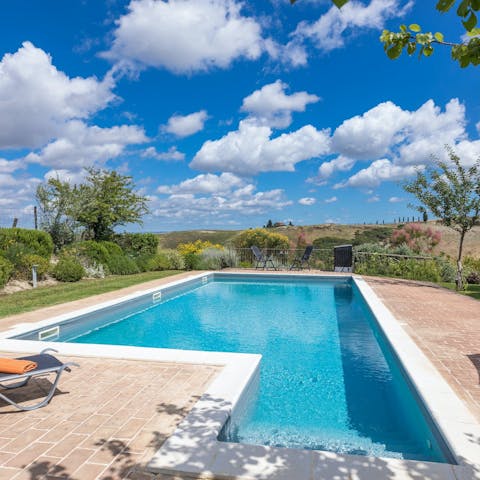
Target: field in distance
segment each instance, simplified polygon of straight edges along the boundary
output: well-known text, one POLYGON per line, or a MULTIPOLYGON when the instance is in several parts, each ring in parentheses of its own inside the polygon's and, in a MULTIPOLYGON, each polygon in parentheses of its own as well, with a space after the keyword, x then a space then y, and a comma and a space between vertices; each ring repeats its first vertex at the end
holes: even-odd
MULTIPOLYGON (((286 235, 292 243, 296 244, 299 235, 302 231, 308 244, 317 238, 330 237, 335 237, 342 241, 348 240, 353 241, 356 232, 360 232, 388 227, 396 229, 398 224, 373 225, 355 224, 349 225, 333 224, 323 224, 319 225, 299 226, 284 226, 272 228, 268 230, 286 235)), ((178 244, 193 242, 198 239, 216 244, 226 245, 244 230, 191 230, 189 231, 176 231, 158 234, 161 248, 176 248, 178 244)), ((458 246, 458 233, 434 221, 430 221, 420 225, 441 231, 442 239, 440 245, 435 249, 436 254, 443 252, 453 257, 456 255, 458 246)), ((464 247, 464 255, 478 257, 480 256, 480 226, 476 226, 466 235, 464 247)))

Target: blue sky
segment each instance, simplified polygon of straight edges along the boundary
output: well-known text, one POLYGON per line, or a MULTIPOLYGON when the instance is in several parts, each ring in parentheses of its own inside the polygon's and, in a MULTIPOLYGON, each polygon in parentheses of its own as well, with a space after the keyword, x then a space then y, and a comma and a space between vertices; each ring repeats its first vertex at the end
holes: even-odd
POLYGON ((152 214, 145 218, 144 231, 187 229, 242 228, 264 225, 269 219, 297 224, 385 222, 415 213, 407 206, 412 201, 398 184, 438 157, 445 158, 444 144, 453 145, 466 165, 480 156, 480 113, 478 68, 461 69, 450 58, 449 50, 438 47, 431 59, 403 56, 395 61, 388 60, 378 39, 383 28, 396 30, 401 23, 419 23, 425 30, 442 31, 448 40, 459 41, 464 32, 454 12, 442 15, 434 10, 435 1, 407 0, 356 0, 339 11, 327 0, 301 0, 293 7, 288 0, 243 1, 229 0, 42 1, 26 0, 3 4, 0 26, 0 226, 10 226, 13 217, 19 217, 19 227, 32 227, 36 187, 51 176, 81 183, 86 166, 114 169, 133 177, 140 192, 149 197, 152 214))

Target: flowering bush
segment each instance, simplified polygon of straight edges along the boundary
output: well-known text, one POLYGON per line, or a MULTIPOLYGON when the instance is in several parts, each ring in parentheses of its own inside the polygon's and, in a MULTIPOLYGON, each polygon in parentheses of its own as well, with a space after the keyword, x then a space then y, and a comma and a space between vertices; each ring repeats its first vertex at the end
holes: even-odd
POLYGON ((177 248, 180 254, 184 256, 188 254, 197 254, 208 248, 214 248, 218 249, 223 250, 223 246, 218 244, 213 244, 209 241, 197 240, 194 242, 179 244, 177 248))
POLYGON ((440 243, 441 237, 441 232, 433 230, 429 227, 425 229, 418 224, 407 224, 401 228, 393 232, 390 242, 394 246, 407 245, 416 254, 424 252, 431 253, 436 246, 440 243))
POLYGON ((234 243, 237 248, 249 248, 253 245, 255 245, 262 249, 281 250, 285 250, 290 248, 290 243, 287 236, 277 233, 267 231, 266 229, 257 228, 255 229, 245 230, 234 239, 234 243))

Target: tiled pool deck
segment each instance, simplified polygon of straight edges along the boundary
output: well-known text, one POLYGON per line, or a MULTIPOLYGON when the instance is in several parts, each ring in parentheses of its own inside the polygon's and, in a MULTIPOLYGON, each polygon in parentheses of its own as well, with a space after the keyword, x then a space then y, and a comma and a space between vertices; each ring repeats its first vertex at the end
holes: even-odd
MULTIPOLYGON (((219 367, 204 365, 194 365, 92 358, 75 358, 82 368, 62 376, 57 394, 47 407, 31 412, 14 412, 12 408, 0 403, 0 479, 52 480, 57 479, 87 480, 94 479, 114 480, 124 478, 140 480, 153 478, 175 480, 180 478, 151 474, 145 471, 144 465, 190 409, 219 371, 219 367)), ((434 286, 401 280, 371 278, 367 281, 476 417, 480 420, 480 302, 456 294, 434 286)), ((140 289, 139 285, 123 290, 0 320, 0 328, 4 329, 19 323, 34 322, 103 301, 121 297, 140 289)), ((35 398, 35 388, 40 396, 43 380, 39 379, 22 392, 28 398, 35 398)), ((142 285, 142 289, 161 285, 173 280, 169 278, 142 285)), ((379 471, 374 480, 399 478, 379 471)), ((442 477, 416 474, 410 478, 443 478, 442 477)), ((345 472, 345 476, 328 478, 356 478, 345 472)))

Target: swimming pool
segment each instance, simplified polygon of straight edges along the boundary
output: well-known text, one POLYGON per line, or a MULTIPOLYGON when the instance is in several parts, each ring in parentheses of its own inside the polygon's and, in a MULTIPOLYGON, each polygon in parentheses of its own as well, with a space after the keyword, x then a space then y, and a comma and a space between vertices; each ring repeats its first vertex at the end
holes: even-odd
POLYGON ((84 316, 47 329, 23 335, 17 338, 47 338, 78 343, 114 344, 213 351, 259 353, 263 355, 259 382, 251 385, 249 395, 238 405, 220 434, 220 440, 255 444, 324 450, 345 453, 447 462, 452 460, 440 437, 422 407, 363 298, 351 278, 325 279, 316 277, 232 276, 216 274, 212 277, 178 286, 146 298, 141 297, 102 312, 84 316))

